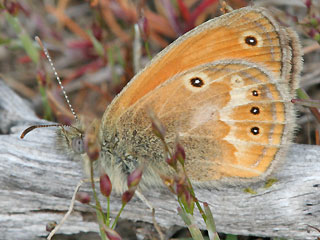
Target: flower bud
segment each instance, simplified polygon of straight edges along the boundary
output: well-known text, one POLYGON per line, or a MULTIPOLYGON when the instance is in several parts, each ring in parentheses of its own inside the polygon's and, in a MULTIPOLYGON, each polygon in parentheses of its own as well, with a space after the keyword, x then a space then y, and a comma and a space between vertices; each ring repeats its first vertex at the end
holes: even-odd
POLYGON ((173 157, 168 157, 166 160, 166 161, 168 164, 170 166, 176 170, 177 170, 177 159, 175 155, 171 156, 173 157))
POLYGON ((106 234, 109 240, 122 240, 121 236, 114 230, 105 226, 104 227, 104 231, 106 234))
POLYGON ((90 203, 91 199, 90 195, 88 193, 82 192, 78 192, 76 195, 76 200, 77 200, 82 203, 85 204, 86 204, 90 203))
POLYGON ((177 143, 176 147, 176 151, 175 153, 176 157, 181 164, 183 167, 184 165, 184 164, 186 157, 185 151, 181 144, 179 143, 177 143))
POLYGON ((138 24, 140 31, 141 35, 144 41, 147 41, 149 36, 149 26, 148 19, 144 16, 143 16, 138 20, 138 24))
POLYGON ((47 83, 46 79, 46 75, 44 71, 40 69, 38 71, 37 69, 36 78, 37 80, 39 85, 42 87, 46 87, 47 83))
POLYGON ((151 119, 152 126, 153 132, 156 136, 163 140, 164 140, 165 135, 166 131, 164 126, 161 122, 157 117, 154 112, 150 111, 149 110, 149 115, 151 119))
POLYGON ((306 7, 309 9, 310 9, 312 4, 312 0, 306 0, 305 3, 306 7))
POLYGON ((8 1, 4 1, 4 6, 6 9, 10 14, 10 15, 17 16, 19 12, 20 9, 21 11, 21 5, 18 3, 8 1))
POLYGON ((180 196, 180 199, 182 203, 185 207, 185 208, 189 210, 189 212, 193 212, 194 204, 194 200, 189 191, 185 188, 182 190, 184 190, 180 196))
POLYGON ((128 203, 132 198, 134 194, 135 191, 132 191, 129 190, 125 191, 122 195, 122 204, 124 205, 128 203))
POLYGON ((129 189, 136 188, 140 181, 142 177, 143 172, 143 168, 141 167, 139 167, 133 171, 127 178, 127 184, 129 189))
POLYGON ((171 177, 163 175, 160 175, 160 176, 162 180, 165 185, 166 186, 167 186, 172 193, 175 193, 173 188, 174 184, 174 179, 171 177))
POLYGON ((100 146, 98 140, 98 131, 97 129, 99 128, 98 123, 97 121, 94 121, 87 130, 85 134, 84 141, 85 150, 90 160, 93 161, 97 160, 99 156, 101 147, 100 146))
POLYGON ((107 197, 109 197, 111 193, 112 189, 112 184, 108 175, 106 174, 102 174, 100 177, 100 190, 103 195, 107 197))

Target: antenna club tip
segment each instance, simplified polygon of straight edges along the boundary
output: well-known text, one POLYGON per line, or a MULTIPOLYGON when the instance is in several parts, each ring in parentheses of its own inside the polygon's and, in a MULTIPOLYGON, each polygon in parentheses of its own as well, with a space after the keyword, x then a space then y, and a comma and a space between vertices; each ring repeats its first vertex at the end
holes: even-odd
POLYGON ((38 43, 43 50, 44 48, 44 47, 41 40, 38 36, 35 36, 35 39, 38 43))

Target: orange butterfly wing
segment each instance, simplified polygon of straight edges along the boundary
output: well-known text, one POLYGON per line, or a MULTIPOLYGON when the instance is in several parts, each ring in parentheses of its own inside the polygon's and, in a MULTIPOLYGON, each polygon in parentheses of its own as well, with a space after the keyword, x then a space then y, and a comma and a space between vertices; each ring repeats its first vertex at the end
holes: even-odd
MULTIPOLYGON (((113 121, 126 111, 126 109, 135 103, 145 95, 176 74, 202 64, 212 62, 223 59, 243 59, 260 64, 274 73, 276 77, 280 77, 291 79, 296 76, 289 76, 290 72, 294 72, 290 63, 293 52, 290 43, 291 41, 298 42, 297 37, 293 36, 287 37, 291 32, 287 33, 284 28, 280 28, 276 22, 266 13, 265 9, 247 7, 242 9, 233 11, 220 17, 207 22, 194 29, 181 37, 165 49, 152 60, 141 72, 137 74, 123 90, 114 100, 108 108, 104 116, 105 120, 113 121), (255 46, 251 46, 246 43, 246 38, 251 36, 255 37, 258 42, 255 46)), ((295 58, 299 59, 301 54, 298 49, 295 58)), ((298 73, 301 67, 297 66, 298 70, 294 71, 298 73)))
POLYGON ((171 171, 163 160, 163 147, 151 132, 150 119, 146 111, 149 107, 157 114, 168 130, 166 138, 169 143, 174 143, 177 133, 186 149, 188 158, 186 165, 188 173, 193 180, 204 181, 212 180, 227 176, 251 178, 262 175, 272 169, 273 162, 278 162, 285 152, 285 146, 291 139, 294 129, 294 111, 289 102, 297 87, 301 68, 301 52, 297 36, 289 29, 280 27, 263 9, 244 8, 207 22, 181 37, 155 57, 141 72, 134 77, 128 85, 114 100, 104 114, 101 126, 103 131, 101 137, 107 149, 111 151, 116 165, 120 163, 131 171, 143 161, 150 161, 150 166, 144 174, 151 183, 156 173, 167 173, 171 171), (198 78, 206 83, 207 89, 202 92, 193 92, 190 82, 198 78), (248 83, 256 78, 254 83, 248 83), (237 87, 238 82, 243 85, 237 87), (253 95, 258 93, 258 97, 253 95))

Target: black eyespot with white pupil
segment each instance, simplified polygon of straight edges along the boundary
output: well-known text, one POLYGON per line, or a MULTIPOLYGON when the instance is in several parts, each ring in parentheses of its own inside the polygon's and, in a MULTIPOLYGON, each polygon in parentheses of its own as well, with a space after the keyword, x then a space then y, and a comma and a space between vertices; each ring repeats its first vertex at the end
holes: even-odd
POLYGON ((203 86, 204 84, 204 82, 201 78, 197 77, 193 77, 195 78, 191 78, 190 81, 190 82, 193 87, 197 87, 199 88, 203 86))
POLYGON ((252 96, 256 96, 255 97, 259 96, 259 92, 257 90, 253 90, 252 92, 252 96))
POLYGON ((252 36, 246 36, 245 39, 245 43, 248 45, 252 46, 256 46, 258 43, 258 41, 256 37, 252 36))
POLYGON ((258 115, 260 113, 260 109, 257 107, 252 107, 250 111, 253 115, 258 115))
POLYGON ((260 133, 260 129, 257 127, 252 127, 251 129, 251 133, 254 135, 258 135, 260 133))

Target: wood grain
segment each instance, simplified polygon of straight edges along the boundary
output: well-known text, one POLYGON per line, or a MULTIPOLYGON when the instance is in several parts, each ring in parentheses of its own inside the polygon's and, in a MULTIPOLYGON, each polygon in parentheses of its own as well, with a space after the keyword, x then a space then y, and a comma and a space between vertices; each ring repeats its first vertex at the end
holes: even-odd
MULTIPOLYGON (((39 129, 32 131, 23 141, 19 137, 22 131, 28 126, 39 123, 47 123, 36 117, 33 111, 26 102, 16 95, 4 82, 0 81, 0 205, 0 239, 41 239, 48 234, 45 230, 46 223, 50 221, 59 221, 68 208, 75 187, 83 176, 80 161, 74 161, 55 146, 55 129, 39 129)), ((251 187, 258 193, 252 194, 245 193, 243 188, 237 187, 206 189, 197 190, 198 198, 209 203, 216 221, 218 231, 226 233, 274 237, 281 237, 292 239, 314 240, 320 233, 312 229, 308 225, 320 228, 320 147, 294 144, 290 149, 286 163, 275 176, 279 181, 269 188, 263 188, 261 184, 255 184, 251 187)), ((156 209, 156 219, 161 226, 168 227, 175 225, 184 225, 175 211, 178 205, 173 196, 165 189, 154 189, 144 193, 145 197, 151 202, 156 209)), ((81 232, 98 231, 98 226, 94 221, 88 220, 87 216, 92 210, 87 206, 77 203, 72 215, 60 230, 59 234, 73 234, 81 232)), ((147 207, 136 198, 128 206, 122 216, 124 218, 152 222, 151 214, 147 207)), ((119 198, 113 197, 111 202, 112 212, 116 213, 120 206, 119 198)), ((197 214, 197 219, 200 226, 204 227, 204 223, 197 214)), ((92 192, 86 184, 82 190, 92 192)))

